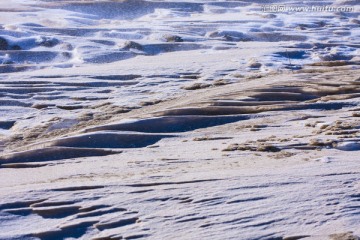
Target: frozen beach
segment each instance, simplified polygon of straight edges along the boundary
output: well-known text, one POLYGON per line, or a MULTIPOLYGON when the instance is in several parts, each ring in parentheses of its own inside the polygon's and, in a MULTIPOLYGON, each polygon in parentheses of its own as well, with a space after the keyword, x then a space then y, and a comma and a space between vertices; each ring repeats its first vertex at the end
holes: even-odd
POLYGON ((360 234, 360 16, 360 8, 357 0, 296 2, 286 1, 214 1, 68 0, 64 1, 38 0, 11 0, 0 4, 0 239, 220 239, 311 239, 356 240, 360 234))

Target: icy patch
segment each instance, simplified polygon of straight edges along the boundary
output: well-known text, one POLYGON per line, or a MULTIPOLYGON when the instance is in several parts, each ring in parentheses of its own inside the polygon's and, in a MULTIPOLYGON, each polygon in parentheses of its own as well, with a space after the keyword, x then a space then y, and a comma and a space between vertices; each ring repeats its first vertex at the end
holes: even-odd
POLYGON ((341 142, 343 143, 338 143, 336 147, 335 148, 339 150, 346 151, 359 151, 360 149, 360 143, 358 142, 341 142))
POLYGON ((78 122, 79 124, 79 120, 75 119, 65 119, 61 121, 60 121, 56 123, 55 123, 48 128, 48 131, 51 131, 60 129, 69 128, 77 124, 78 122))
POLYGON ((322 158, 315 159, 315 161, 323 163, 331 163, 333 159, 334 158, 326 156, 324 157, 320 157, 322 158))

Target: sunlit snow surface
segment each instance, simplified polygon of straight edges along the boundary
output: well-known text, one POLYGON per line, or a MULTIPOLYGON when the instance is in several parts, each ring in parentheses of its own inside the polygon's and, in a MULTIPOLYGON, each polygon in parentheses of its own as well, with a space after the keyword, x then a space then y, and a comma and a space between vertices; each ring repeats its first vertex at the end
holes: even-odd
POLYGON ((312 5, 340 5, 353 6, 356 11, 348 13, 324 12, 272 13, 262 12, 263 4, 284 4, 305 6, 310 3, 288 3, 280 1, 89 1, 13 1, 1 2, 0 29, 0 66, 1 78, 0 121, 14 121, 32 118, 39 122, 47 115, 66 115, 67 111, 62 110, 61 105, 77 105, 73 108, 82 109, 105 101, 128 107, 138 106, 141 101, 163 99, 181 91, 180 87, 194 81, 194 77, 201 82, 211 82, 222 78, 233 80, 233 75, 245 75, 257 72, 275 72, 301 68, 304 64, 317 61, 350 60, 359 55, 359 22, 356 1, 337 2, 331 1, 310 1, 312 5))
MULTIPOLYGON (((353 157, 360 150, 358 138, 343 142, 323 153, 294 157, 296 163, 276 161, 264 153, 261 157, 270 161, 265 164, 249 153, 241 153, 228 159, 221 151, 211 152, 225 147, 221 137, 215 144, 185 142, 199 129, 265 117, 261 116, 215 114, 226 105, 249 103, 241 99, 225 99, 211 116, 202 116, 197 109, 185 109, 183 114, 168 112, 162 116, 138 120, 125 120, 108 125, 101 124, 115 116, 151 105, 186 94, 186 87, 196 83, 211 87, 220 82, 237 83, 262 76, 296 71, 311 63, 336 61, 359 62, 360 44, 359 2, 355 0, 341 1, 229 1, 181 0, 175 1, 103 0, 9 0, 0 2, 0 152, 5 146, 5 140, 10 140, 16 148, 30 143, 22 152, 0 158, 0 239, 190 239, 280 239, 287 236, 316 236, 325 237, 331 233, 350 231, 360 234, 359 205, 359 160, 353 157), (263 5, 280 4, 288 6, 354 6, 354 12, 262 12, 263 5), (67 133, 67 129, 83 130, 88 122, 99 125, 73 136, 66 136, 57 140, 38 143, 37 139, 55 137, 67 133), (185 131, 181 138, 186 139, 179 148, 178 136, 185 131), (146 149, 160 141, 160 148, 146 149), (2 169, 3 163, 14 164, 2 169)), ((307 114, 317 114, 317 108, 356 107, 360 101, 328 103, 314 105, 304 102, 309 99, 295 99, 307 114)), ((303 126, 296 125, 295 116, 284 112, 287 118, 275 133, 286 135, 288 125, 297 134, 302 134, 303 126)), ((293 101, 289 86, 283 95, 283 105, 293 101)), ((320 89, 318 97, 327 96, 327 89, 320 89)), ((337 115, 326 120, 332 123, 339 119, 337 115)), ((243 135, 236 135, 235 140, 244 139, 243 135)), ((214 93, 209 101, 215 101, 217 97, 214 93)), ((331 84, 336 87, 336 79, 331 84)), ((342 92, 340 85, 336 91, 342 92)), ((244 136, 251 138, 253 133, 244 136)))

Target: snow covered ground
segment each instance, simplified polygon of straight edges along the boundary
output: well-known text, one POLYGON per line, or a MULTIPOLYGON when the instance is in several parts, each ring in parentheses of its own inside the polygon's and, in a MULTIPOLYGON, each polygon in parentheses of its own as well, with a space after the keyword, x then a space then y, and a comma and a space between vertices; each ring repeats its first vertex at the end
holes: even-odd
POLYGON ((359 162, 360 106, 360 29, 359 6, 357 0, 296 2, 286 1, 214 1, 72 0, 61 1, 41 0, 9 0, 0 5, 0 239, 289 239, 358 239, 360 224, 360 167, 359 162), (318 11, 280 12, 262 11, 271 6, 315 6, 348 7, 349 12, 318 11))

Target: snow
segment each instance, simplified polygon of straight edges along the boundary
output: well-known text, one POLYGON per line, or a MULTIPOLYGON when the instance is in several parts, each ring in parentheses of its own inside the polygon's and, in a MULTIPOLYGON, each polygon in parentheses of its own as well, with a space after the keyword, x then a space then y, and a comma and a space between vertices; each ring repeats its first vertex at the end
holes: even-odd
POLYGON ((0 3, 0 239, 255 239, 355 239, 359 232, 360 167, 358 154, 360 150, 359 77, 359 52, 360 22, 358 1, 290 1, 126 0, 8 0, 0 3), (283 4, 289 6, 353 6, 354 12, 262 12, 264 5, 283 4))

